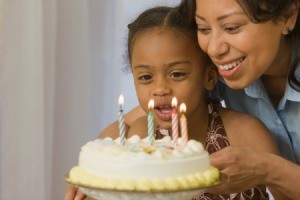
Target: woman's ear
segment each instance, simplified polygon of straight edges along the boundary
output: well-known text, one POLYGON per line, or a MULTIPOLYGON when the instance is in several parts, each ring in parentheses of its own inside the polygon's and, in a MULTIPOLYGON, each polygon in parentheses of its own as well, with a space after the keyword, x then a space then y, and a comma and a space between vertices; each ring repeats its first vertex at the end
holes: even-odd
POLYGON ((206 68, 205 75, 205 83, 204 83, 206 91, 207 90, 212 90, 216 84, 218 80, 218 75, 217 68, 212 64, 210 65, 206 68))
POLYGON ((299 12, 298 14, 299 8, 299 2, 292 4, 288 10, 285 15, 285 24, 283 32, 284 35, 286 35, 290 34, 293 30, 296 24, 296 23, 298 16, 299 12))

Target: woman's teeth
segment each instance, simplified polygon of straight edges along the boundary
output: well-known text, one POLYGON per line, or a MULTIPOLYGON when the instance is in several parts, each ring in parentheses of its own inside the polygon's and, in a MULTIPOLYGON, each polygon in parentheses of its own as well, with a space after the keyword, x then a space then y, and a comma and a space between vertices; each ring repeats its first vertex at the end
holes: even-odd
POLYGON ((225 71, 231 70, 233 68, 240 64, 243 60, 243 58, 240 58, 240 59, 231 63, 224 65, 219 65, 219 69, 225 71))

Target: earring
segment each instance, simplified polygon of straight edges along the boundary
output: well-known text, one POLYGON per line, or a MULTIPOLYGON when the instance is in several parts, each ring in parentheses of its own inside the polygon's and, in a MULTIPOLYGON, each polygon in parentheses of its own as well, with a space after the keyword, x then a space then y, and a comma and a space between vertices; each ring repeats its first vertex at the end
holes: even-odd
POLYGON ((287 35, 291 34, 293 30, 289 27, 287 28, 286 29, 286 33, 287 35))

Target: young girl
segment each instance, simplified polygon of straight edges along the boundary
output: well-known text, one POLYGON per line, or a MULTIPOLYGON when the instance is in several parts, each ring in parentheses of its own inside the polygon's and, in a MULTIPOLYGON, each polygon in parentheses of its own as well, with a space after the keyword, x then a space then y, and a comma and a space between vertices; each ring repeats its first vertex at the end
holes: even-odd
MULTIPOLYGON (((178 8, 161 7, 157 7, 145 11, 132 23, 128 25, 129 30, 128 43, 128 55, 133 76, 136 91, 141 108, 148 113, 148 103, 151 98, 155 100, 154 114, 155 124, 158 129, 167 129, 171 134, 171 112, 172 108, 171 103, 172 98, 176 97, 179 105, 184 102, 187 107, 186 113, 188 124, 188 133, 189 139, 194 139, 202 142, 208 152, 213 153, 230 145, 232 146, 241 147, 246 151, 251 147, 262 153, 266 153, 277 154, 277 151, 267 130, 261 122, 251 116, 223 108, 219 106, 218 102, 205 99, 207 90, 212 90, 217 80, 217 73, 207 56, 202 52, 197 43, 197 36, 195 30, 187 24, 186 16, 181 13, 178 8)), ((200 195, 194 199, 268 199, 265 186, 261 185, 250 185, 251 189, 240 193, 220 195, 205 193, 200 195)), ((146 116, 142 116, 132 123, 127 137, 137 134, 142 137, 147 135, 147 120, 146 116)), ((104 131, 101 135, 102 138, 108 136, 113 137, 118 137, 118 130, 113 127, 104 131)), ((280 199, 280 194, 274 191, 274 195, 280 199)), ((160 137, 161 132, 157 131, 156 137, 160 137)), ((251 159, 249 163, 251 166, 251 159)))

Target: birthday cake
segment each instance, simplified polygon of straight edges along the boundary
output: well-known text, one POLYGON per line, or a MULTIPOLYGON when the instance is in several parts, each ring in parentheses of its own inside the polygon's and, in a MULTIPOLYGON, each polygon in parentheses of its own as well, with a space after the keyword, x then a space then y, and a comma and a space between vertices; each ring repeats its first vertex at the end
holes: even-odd
POLYGON ((112 140, 111 138, 99 139, 89 142, 83 146, 79 155, 79 161, 78 166, 72 168, 69 174, 69 178, 72 183, 82 186, 103 189, 129 190, 148 191, 176 190, 185 189, 198 188, 217 184, 219 180, 219 171, 215 168, 210 166, 208 154, 203 148, 201 143, 194 140, 189 140, 186 144, 182 144, 183 140, 178 138, 176 146, 168 135, 159 140, 155 140, 150 146, 148 138, 141 139, 139 136, 133 136, 127 139, 125 145, 120 145, 120 139, 112 140))

